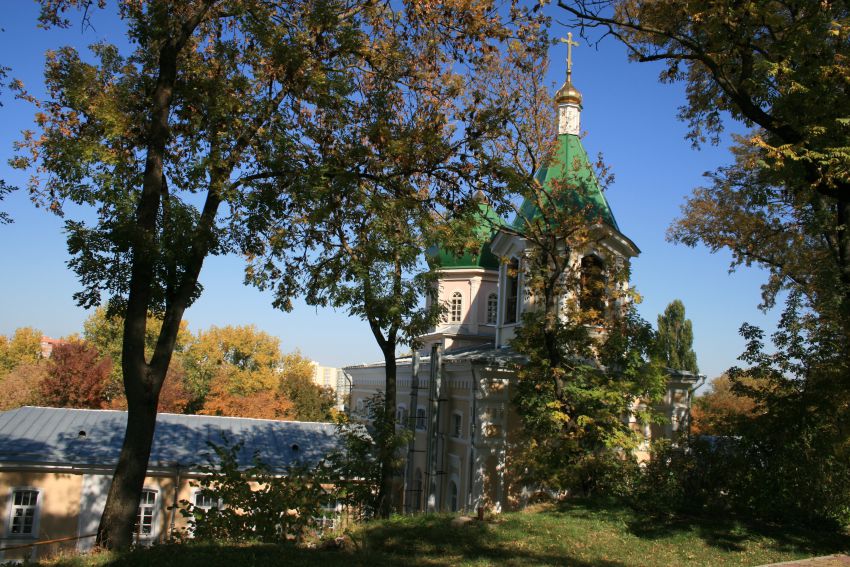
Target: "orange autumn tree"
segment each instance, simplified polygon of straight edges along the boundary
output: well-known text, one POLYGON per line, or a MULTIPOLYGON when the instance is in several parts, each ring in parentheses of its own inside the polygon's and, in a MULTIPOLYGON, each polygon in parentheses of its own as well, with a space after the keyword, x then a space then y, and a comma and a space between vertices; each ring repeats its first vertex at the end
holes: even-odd
POLYGON ((107 406, 106 389, 113 362, 108 358, 102 359, 96 348, 82 341, 75 341, 56 346, 53 350, 47 376, 40 382, 39 387, 42 402, 49 406, 100 409, 107 406))
MULTIPOLYGON (((726 373, 712 380, 710 391, 694 399, 691 411, 691 433, 698 435, 735 435, 739 433, 741 423, 754 418, 758 413, 757 405, 755 400, 736 390, 733 381, 726 373)), ((754 381, 750 380, 751 386, 755 385, 754 381)))
POLYGON ((187 376, 187 383, 201 414, 276 419, 291 417, 292 404, 279 390, 281 375, 280 369, 282 360, 279 339, 258 329, 252 325, 215 327, 200 332, 195 340, 187 349, 184 360, 187 376))
POLYGON ((206 415, 245 417, 260 419, 286 419, 291 417, 293 404, 278 391, 270 390, 260 390, 244 394, 234 393, 223 379, 214 382, 203 407, 199 413, 206 415))

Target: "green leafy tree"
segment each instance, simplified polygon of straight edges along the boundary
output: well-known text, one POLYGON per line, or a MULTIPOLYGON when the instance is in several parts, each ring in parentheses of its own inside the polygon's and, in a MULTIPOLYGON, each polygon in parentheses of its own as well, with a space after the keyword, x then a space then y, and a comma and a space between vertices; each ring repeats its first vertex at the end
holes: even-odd
POLYGON ((718 140, 723 111, 755 129, 734 145, 735 163, 712 174, 710 187, 697 189, 684 208, 682 217, 671 227, 670 238, 691 246, 701 243, 714 251, 726 248, 733 254, 733 266, 757 264, 769 271, 769 279, 763 289, 764 306, 772 306, 780 289, 798 288, 816 313, 833 318, 844 332, 844 345, 850 335, 850 230, 850 186, 846 173, 850 158, 846 117, 850 112, 850 100, 844 95, 850 79, 844 60, 850 55, 850 15, 843 3, 779 2, 650 2, 641 0, 561 1, 558 5, 577 17, 577 25, 600 27, 626 44, 634 61, 664 61, 661 82, 685 82, 687 97, 679 116, 690 124, 689 138, 696 144, 718 140))
MULTIPOLYGON (((184 311, 201 293, 198 277, 206 256, 226 253, 235 248, 232 226, 242 227, 242 209, 262 180, 300 173, 288 156, 301 143, 300 123, 311 110, 333 106, 338 76, 371 30, 361 22, 372 3, 340 0, 319 3, 295 0, 283 3, 260 0, 193 0, 179 3, 153 0, 120 3, 117 9, 130 44, 127 55, 106 40, 91 47, 91 59, 68 47, 48 52, 45 73, 47 100, 38 100, 19 89, 18 95, 37 105, 36 130, 24 132, 13 165, 35 171, 30 188, 35 198, 55 213, 62 213, 62 203, 89 205, 97 212, 95 222, 65 221, 72 267, 84 288, 74 296, 85 308, 102 304, 107 297, 111 311, 124 317, 121 365, 128 407, 127 431, 99 529, 99 544, 123 549, 129 545, 152 442, 158 399, 177 341, 184 311), (162 319, 153 353, 146 356, 147 317, 152 310, 162 319)), ((69 25, 62 13, 75 6, 89 14, 95 3, 85 0, 42 0, 41 25, 69 25)), ((253 224, 248 237, 264 228, 253 224)))
MULTIPOLYGON (((6 183, 5 180, 0 179, 0 202, 10 193, 16 189, 16 188, 6 183)), ((2 65, 0 65, 0 95, 6 86, 6 79, 10 68, 2 65)), ((0 225, 11 223, 13 218, 5 211, 0 211, 0 225)), ((0 99, 0 107, 4 106, 3 105, 2 99, 0 99)), ((4 29, 0 28, 0 33, 4 32, 4 29)))
POLYGON ((41 342, 42 332, 28 326, 19 328, 9 337, 0 335, 0 377, 10 372, 20 365, 28 365, 35 364, 41 357, 41 342))
POLYGON ((762 308, 773 307, 781 292, 786 292, 783 314, 768 349, 763 331, 745 324, 741 332, 749 344, 741 359, 752 367, 729 373, 733 383, 739 372, 772 386, 758 392, 737 382, 738 393, 754 398, 759 416, 743 439, 746 445, 770 453, 769 467, 749 472, 747 478, 759 478, 764 489, 753 490, 748 509, 771 510, 786 517, 839 517, 844 501, 825 507, 828 493, 834 493, 843 482, 850 431, 850 374, 846 362, 850 357, 850 195, 847 117, 850 109, 846 91, 850 81, 846 60, 850 52, 850 13, 843 2, 655 2, 636 0, 596 2, 579 0, 558 3, 586 26, 599 26, 625 43, 635 61, 663 61, 662 82, 685 82, 687 97, 679 116, 690 124, 689 138, 697 144, 718 139, 723 111, 754 129, 746 136, 736 138, 733 164, 711 173, 708 186, 696 189, 668 234, 672 240, 691 246, 702 244, 714 252, 725 248, 732 253, 732 267, 758 265, 770 274, 762 290, 762 308), (781 497, 801 490, 799 499, 781 497), (806 475, 794 475, 791 470, 806 469, 806 475))
MULTIPOLYGON (((505 136, 504 122, 517 108, 515 93, 494 89, 488 78, 541 56, 547 42, 539 23, 522 10, 511 10, 507 23, 493 4, 475 1, 466 3, 442 2, 436 6, 410 1, 398 12, 388 3, 375 5, 367 16, 373 35, 351 66, 347 93, 331 111, 309 112, 305 136, 292 154, 303 166, 301 198, 280 203, 293 221, 271 234, 267 244, 251 250, 256 260, 247 275, 259 286, 276 288, 275 306, 289 308, 291 296, 303 292, 309 304, 339 307, 366 321, 383 355, 385 367, 385 411, 390 421, 396 408, 396 354, 399 347, 409 346, 438 320, 443 306, 433 300, 423 309, 423 299, 434 293, 435 275, 425 267, 421 252, 434 244, 460 249, 468 239, 469 216, 479 209, 473 195, 480 186, 497 193, 504 189, 505 156, 492 150, 498 138, 505 136), (500 56, 511 48, 512 57, 500 56)), ((390 514, 394 467, 391 446, 383 448, 384 475, 380 490, 382 516, 390 514)))
POLYGON ((371 518, 380 514, 383 501, 381 490, 385 469, 384 454, 387 447, 391 447, 390 453, 393 457, 391 465, 394 472, 399 475, 403 467, 403 449, 409 441, 410 432, 405 429, 397 429, 394 416, 387 418, 383 396, 379 393, 365 400, 365 406, 367 419, 362 422, 341 420, 337 421, 337 433, 343 441, 344 447, 328 456, 327 463, 332 478, 337 479, 333 495, 338 501, 357 513, 363 518, 371 518))
POLYGON ((677 299, 670 303, 662 314, 658 315, 657 326, 657 347, 661 362, 671 369, 684 370, 694 373, 698 373, 696 355, 692 348, 693 338, 692 320, 685 318, 685 308, 683 303, 677 299))
POLYGON ((523 199, 523 206, 516 209, 517 221, 500 230, 521 239, 525 246, 517 263, 508 264, 508 276, 523 281, 522 300, 528 307, 510 345, 523 358, 517 365, 517 383, 513 390, 513 401, 523 425, 513 467, 520 483, 586 490, 600 478, 587 479, 585 473, 594 469, 600 472, 643 441, 643 437, 622 419, 631 414, 644 424, 654 417, 649 409, 664 390, 665 376, 649 357, 654 334, 649 325, 638 317, 633 305, 639 296, 628 286, 628 260, 614 253, 606 253, 606 240, 615 237, 613 220, 601 192, 612 179, 600 158, 595 165, 589 161, 577 137, 569 134, 557 135, 551 110, 553 101, 544 86, 545 65, 529 67, 527 79, 518 76, 511 82, 523 90, 524 109, 508 122, 515 133, 503 150, 512 159, 512 187, 523 199), (543 167, 543 179, 537 177, 543 167))

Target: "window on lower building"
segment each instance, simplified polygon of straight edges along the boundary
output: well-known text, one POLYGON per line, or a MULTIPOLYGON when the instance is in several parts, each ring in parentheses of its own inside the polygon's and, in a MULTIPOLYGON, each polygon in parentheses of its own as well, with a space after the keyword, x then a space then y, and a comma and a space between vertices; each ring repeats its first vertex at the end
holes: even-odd
POLYGON ((396 418, 396 422, 401 425, 406 426, 407 424, 407 409, 405 405, 400 405, 397 407, 396 418))
POLYGON ((487 305, 486 324, 496 324, 497 320, 498 298, 496 293, 492 293, 488 295, 487 301, 487 305))
POLYGON ((39 491, 28 489, 13 490, 11 516, 9 526, 9 532, 13 535, 34 535, 35 523, 37 515, 39 500, 39 491))
POLYGON ((134 528, 134 533, 143 537, 149 537, 153 535, 154 523, 154 514, 157 495, 157 491, 145 489, 142 493, 136 517, 136 522, 134 528))
POLYGON ((217 497, 199 490, 194 494, 194 503, 195 507, 207 511, 216 508, 220 509, 223 508, 222 501, 217 497))
POLYGON ((462 312, 462 294, 459 292, 454 292, 451 297, 450 306, 450 317, 449 321, 453 323, 457 323, 461 322, 462 312))
POLYGON ((454 413, 452 416, 452 422, 451 433, 452 437, 456 438, 460 438, 462 435, 462 414, 458 413, 454 413))
POLYGON ((426 412, 425 408, 419 407, 416 411, 416 429, 421 430, 426 430, 426 412))

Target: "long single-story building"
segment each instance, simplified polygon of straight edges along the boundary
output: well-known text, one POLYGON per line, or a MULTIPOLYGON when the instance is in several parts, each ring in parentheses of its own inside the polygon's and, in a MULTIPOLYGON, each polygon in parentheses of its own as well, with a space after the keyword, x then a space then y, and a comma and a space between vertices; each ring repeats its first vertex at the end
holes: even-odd
MULTIPOLYGON (((107 495, 123 441, 127 416, 124 411, 24 407, 0 413, 0 540, 0 561, 43 558, 63 550, 86 550, 92 547, 107 495), (31 545, 35 542, 62 540, 55 543, 31 545)), ((200 467, 208 465, 213 454, 209 444, 242 443, 239 458, 240 464, 250 465, 256 452, 273 471, 283 473, 293 464, 314 464, 340 446, 335 426, 328 423, 312 423, 163 413, 158 415, 153 445, 142 498, 137 516, 137 537, 144 543, 168 540, 175 531, 185 527, 185 521, 174 507, 183 499, 199 506, 207 505, 190 483, 200 476, 200 467)))

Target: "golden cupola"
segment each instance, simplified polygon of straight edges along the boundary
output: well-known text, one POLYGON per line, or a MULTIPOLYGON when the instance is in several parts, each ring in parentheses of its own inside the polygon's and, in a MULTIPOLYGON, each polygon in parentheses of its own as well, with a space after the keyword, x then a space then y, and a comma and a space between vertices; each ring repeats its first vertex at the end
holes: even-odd
POLYGON ((555 101, 556 105, 575 104, 581 106, 582 102, 582 95, 574 86, 571 81, 571 77, 568 76, 567 80, 555 94, 555 101))

